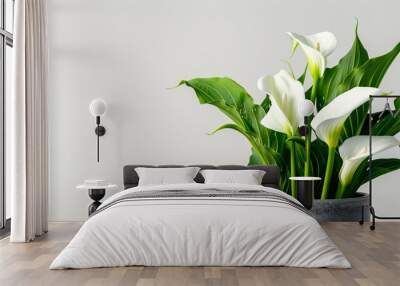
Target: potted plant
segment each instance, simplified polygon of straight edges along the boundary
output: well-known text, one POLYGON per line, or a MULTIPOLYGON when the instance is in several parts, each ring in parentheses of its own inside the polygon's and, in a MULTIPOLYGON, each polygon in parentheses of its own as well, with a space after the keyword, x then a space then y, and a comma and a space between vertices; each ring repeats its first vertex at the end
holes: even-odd
MULTIPOLYGON (((292 71, 282 70, 275 75, 262 77, 257 81, 258 88, 267 94, 261 104, 257 104, 244 88, 230 78, 223 77, 199 78, 181 81, 179 85, 184 85, 193 88, 201 104, 212 104, 233 121, 215 129, 211 134, 226 129, 232 129, 243 135, 251 145, 251 153, 249 164, 279 165, 281 172, 281 187, 282 191, 296 195, 296 183, 287 179, 296 176, 317 176, 323 179, 315 188, 315 196, 317 200, 313 209, 315 216, 321 220, 360 220, 360 206, 368 205, 368 197, 357 192, 360 186, 368 181, 368 106, 369 96, 383 94, 378 88, 387 70, 400 51, 400 42, 389 53, 376 57, 370 58, 358 35, 356 26, 355 39, 352 46, 345 56, 335 66, 328 68, 326 58, 336 49, 336 38, 332 33, 324 32, 308 36, 288 33, 293 42, 292 52, 300 48, 307 59, 307 65, 303 73, 297 78, 292 71), (303 137, 298 129, 303 125, 303 118, 299 111, 299 106, 303 105, 306 99, 315 106, 315 111, 306 122, 307 135, 303 137), (312 84, 306 87, 305 80, 309 73, 312 84)), ((395 117, 386 115, 372 122, 373 141, 372 154, 400 145, 395 136, 400 130, 400 100, 395 100, 395 117)), ((372 178, 377 177, 400 168, 400 159, 389 158, 373 160, 372 178)), ((365 218, 369 217, 365 207, 365 218)))

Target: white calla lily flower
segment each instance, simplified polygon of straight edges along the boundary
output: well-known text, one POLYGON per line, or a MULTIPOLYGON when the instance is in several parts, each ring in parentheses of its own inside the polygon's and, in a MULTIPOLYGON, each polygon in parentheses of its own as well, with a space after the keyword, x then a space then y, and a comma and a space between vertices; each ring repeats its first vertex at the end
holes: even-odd
POLYGON ((305 36, 290 32, 286 33, 291 37, 293 41, 292 52, 296 51, 296 48, 300 46, 306 56, 310 72, 314 80, 319 78, 323 76, 326 66, 326 57, 330 55, 335 49, 337 44, 336 38, 334 34, 330 32, 322 32, 311 35, 305 36))
MULTIPOLYGON (((369 136, 357 136, 346 139, 339 148, 339 153, 343 161, 339 176, 341 185, 345 186, 350 183, 355 172, 359 166, 369 155, 369 136)), ((375 154, 399 145, 400 143, 394 136, 372 136, 372 154, 375 154)))
POLYGON ((271 102, 271 106, 265 117, 262 119, 261 123, 268 128, 288 135, 289 136, 294 136, 297 132, 303 117, 299 113, 298 108, 299 104, 305 100, 305 94, 303 85, 292 77, 287 71, 283 70, 273 76, 267 76, 263 77, 258 80, 258 87, 263 91, 269 94, 271 102))
POLYGON ((369 100, 369 96, 379 94, 379 89, 368 87, 356 87, 338 96, 322 109, 319 112, 314 118, 310 124, 316 133, 317 137, 326 143, 331 148, 337 147, 344 124, 346 120, 354 110, 369 100))

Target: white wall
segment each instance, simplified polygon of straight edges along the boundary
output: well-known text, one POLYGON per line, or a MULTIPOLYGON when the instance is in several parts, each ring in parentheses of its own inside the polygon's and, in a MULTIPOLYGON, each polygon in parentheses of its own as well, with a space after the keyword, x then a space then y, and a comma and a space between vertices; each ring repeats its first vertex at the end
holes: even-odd
MULTIPOLYGON (((351 1, 287 0, 257 0, 247 1, 219 0, 140 0, 52 0, 48 2, 50 54, 49 103, 50 135, 50 220, 81 220, 85 218, 90 201, 86 193, 75 190, 75 186, 87 178, 103 178, 122 186, 122 166, 129 163, 147 163, 152 164, 175 163, 247 164, 249 146, 242 136, 228 131, 212 136, 205 134, 227 120, 220 112, 210 106, 200 106, 191 89, 183 88, 167 90, 180 80, 203 76, 230 76, 245 86, 258 102, 263 96, 256 88, 256 80, 261 75, 274 73, 286 66, 281 60, 289 57, 291 44, 285 32, 311 33, 326 30, 335 32, 340 45, 329 61, 334 64, 350 47, 353 39, 355 19, 359 19, 361 37, 372 56, 388 51, 400 38, 398 13, 400 8, 399 1, 355 0, 351 1), (108 133, 101 140, 101 164, 96 163, 95 150, 94 120, 88 112, 88 103, 95 97, 103 97, 109 104, 109 111, 103 121, 108 133)), ((377 199, 378 211, 391 216, 396 211, 394 186, 399 183, 398 172, 377 181, 376 186, 381 194, 377 199)), ((389 90, 399 90, 400 59, 391 68, 382 86, 389 90)), ((300 72, 305 61, 299 52, 294 59, 296 71, 300 72)), ((397 205, 400 198, 397 193, 397 205)))

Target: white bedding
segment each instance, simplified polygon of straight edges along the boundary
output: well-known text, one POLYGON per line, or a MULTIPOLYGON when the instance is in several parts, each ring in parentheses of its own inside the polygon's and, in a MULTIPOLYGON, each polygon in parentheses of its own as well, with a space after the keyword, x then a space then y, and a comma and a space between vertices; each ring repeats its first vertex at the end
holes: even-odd
POLYGON ((142 186, 123 191, 107 199, 100 207, 104 209, 87 220, 69 244, 51 264, 50 269, 104 267, 135 265, 156 266, 203 266, 207 265, 222 266, 283 266, 349 268, 350 264, 341 252, 330 239, 314 218, 291 205, 254 198, 199 198, 195 197, 175 198, 158 198, 124 201, 104 207, 121 197, 133 192, 175 190, 202 190, 206 188, 216 188, 229 191, 240 190, 260 190, 294 200, 289 196, 275 189, 251 185, 209 184, 198 184, 154 186, 142 186))

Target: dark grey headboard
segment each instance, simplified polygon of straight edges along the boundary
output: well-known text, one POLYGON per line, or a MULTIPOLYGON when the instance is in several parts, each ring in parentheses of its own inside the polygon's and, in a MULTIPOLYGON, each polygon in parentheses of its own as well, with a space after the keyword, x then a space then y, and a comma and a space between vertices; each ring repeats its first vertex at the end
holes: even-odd
MULTIPOLYGON (((211 169, 232 170, 253 169, 262 170, 266 172, 261 185, 274 188, 279 189, 280 169, 276 166, 252 166, 230 165, 213 166, 211 165, 188 165, 191 166, 196 166, 202 169, 211 169)), ((126 165, 123 169, 123 175, 124 189, 135 187, 138 185, 139 178, 134 168, 140 167, 157 168, 186 167, 182 165, 162 165, 158 166, 148 165, 126 165)), ((204 183, 204 179, 200 173, 196 176, 195 181, 198 183, 204 183)))

